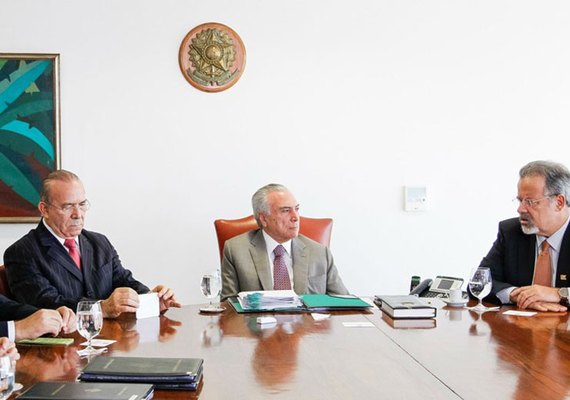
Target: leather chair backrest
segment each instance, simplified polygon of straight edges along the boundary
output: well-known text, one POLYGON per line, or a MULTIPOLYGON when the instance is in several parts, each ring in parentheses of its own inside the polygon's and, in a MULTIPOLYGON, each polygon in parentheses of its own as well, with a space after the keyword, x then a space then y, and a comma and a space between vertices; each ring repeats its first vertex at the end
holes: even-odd
MULTIPOLYGON (((225 241, 243 233, 258 229, 258 226, 252 214, 246 217, 232 220, 224 219, 218 219, 214 221, 219 246, 220 260, 223 258, 223 250, 225 241)), ((333 220, 330 218, 311 218, 300 216, 300 234, 304 235, 317 242, 329 247, 332 231, 333 220)))
POLYGON ((8 284, 8 278, 7 280, 6 270, 4 265, 0 265, 0 294, 1 294, 9 298, 13 298, 13 297, 8 284))

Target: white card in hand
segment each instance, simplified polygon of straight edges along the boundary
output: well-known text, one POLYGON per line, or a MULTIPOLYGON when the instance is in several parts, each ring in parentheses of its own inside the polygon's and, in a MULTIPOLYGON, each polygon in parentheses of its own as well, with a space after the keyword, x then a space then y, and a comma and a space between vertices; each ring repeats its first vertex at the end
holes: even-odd
POLYGON ((145 294, 139 294, 139 307, 136 312, 136 318, 139 319, 150 317, 158 316, 160 312, 159 299, 158 294, 154 292, 152 292, 145 294))

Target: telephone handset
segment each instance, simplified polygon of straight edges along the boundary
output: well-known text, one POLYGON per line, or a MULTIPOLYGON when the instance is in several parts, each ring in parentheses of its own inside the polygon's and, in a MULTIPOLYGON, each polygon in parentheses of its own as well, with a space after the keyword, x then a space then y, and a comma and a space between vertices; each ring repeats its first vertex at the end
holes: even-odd
MULTIPOLYGON (((428 297, 447 298, 450 290, 455 289, 461 289, 464 279, 444 276, 437 276, 434 280, 430 279, 425 279, 414 288, 410 293, 410 295, 417 295, 420 297, 428 297)), ((468 296, 467 293, 463 291, 463 298, 467 300, 468 296)))

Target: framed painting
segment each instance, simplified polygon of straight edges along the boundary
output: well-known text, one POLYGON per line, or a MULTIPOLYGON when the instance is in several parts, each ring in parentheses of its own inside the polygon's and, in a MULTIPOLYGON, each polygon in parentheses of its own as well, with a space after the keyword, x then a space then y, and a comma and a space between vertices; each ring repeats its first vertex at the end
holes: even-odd
POLYGON ((8 223, 19 222, 38 222, 40 217, 37 205, 39 201, 42 181, 51 172, 60 167, 60 121, 59 98, 59 54, 14 54, 0 53, 0 222, 8 223))

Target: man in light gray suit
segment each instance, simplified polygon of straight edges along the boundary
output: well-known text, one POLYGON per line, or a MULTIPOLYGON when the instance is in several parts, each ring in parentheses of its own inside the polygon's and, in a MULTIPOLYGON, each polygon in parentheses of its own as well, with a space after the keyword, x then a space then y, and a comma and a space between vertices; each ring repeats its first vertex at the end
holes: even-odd
POLYGON ((237 295, 240 291, 256 291, 263 290, 292 289, 298 294, 333 294, 342 295, 349 294, 339 275, 330 250, 326 247, 304 236, 299 234, 299 205, 292 193, 284 185, 270 184, 259 189, 252 197, 253 213, 260 229, 242 234, 225 242, 222 263, 222 299, 237 295))

